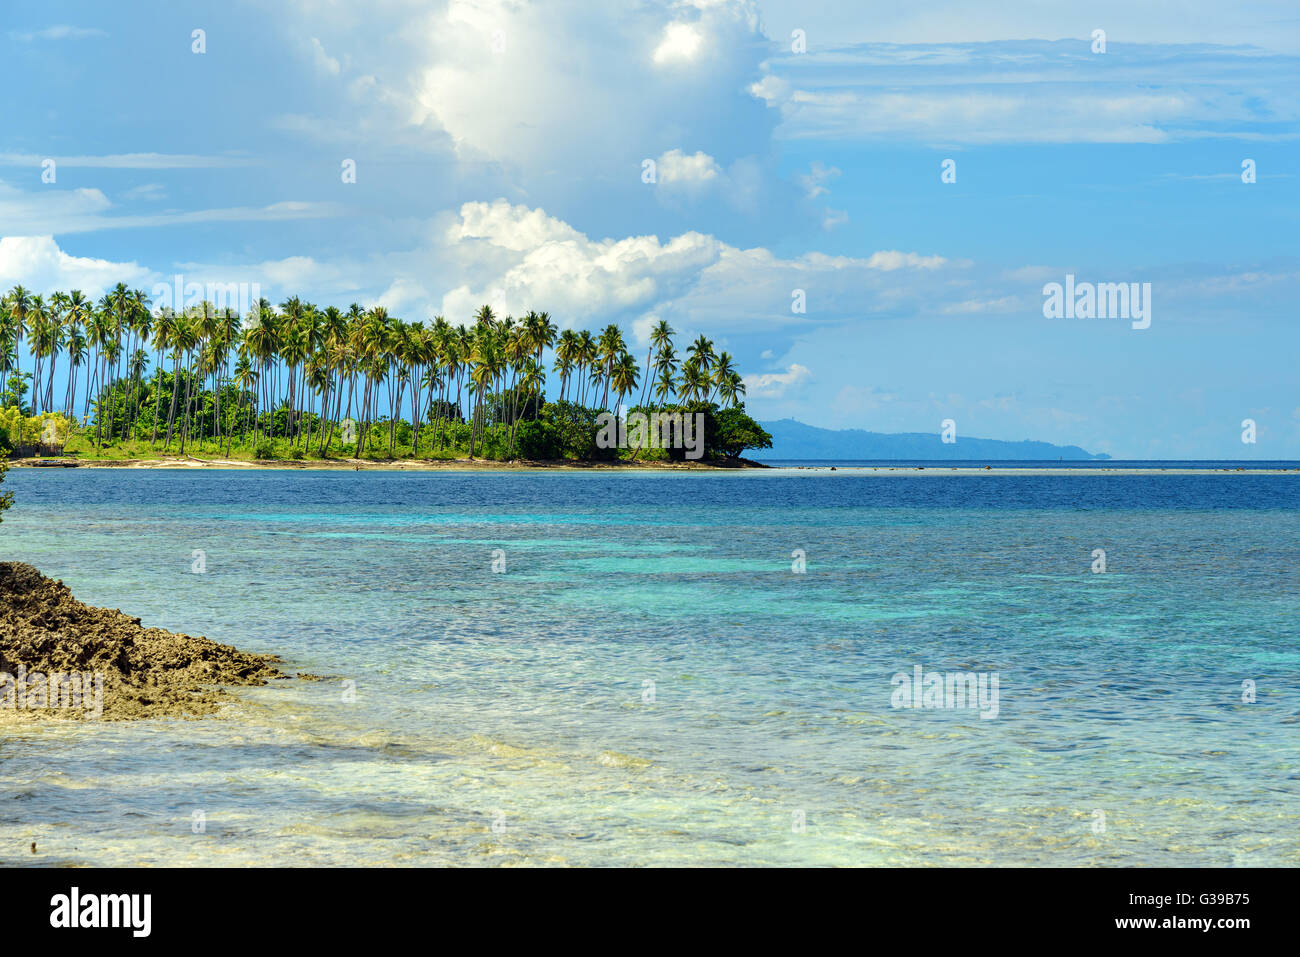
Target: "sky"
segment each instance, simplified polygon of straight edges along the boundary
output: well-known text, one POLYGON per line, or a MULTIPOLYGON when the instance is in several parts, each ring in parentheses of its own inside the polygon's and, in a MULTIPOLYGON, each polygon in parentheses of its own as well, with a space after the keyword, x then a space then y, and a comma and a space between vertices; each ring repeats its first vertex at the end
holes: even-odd
POLYGON ((0 79, 7 99, 0 131, 0 286, 101 293, 119 281, 147 291, 164 282, 257 283, 274 303, 296 294, 320 305, 380 304, 405 320, 468 322, 481 303, 507 315, 545 309, 562 329, 619 324, 642 365, 650 326, 664 318, 678 331, 679 350, 701 333, 736 357, 754 417, 886 432, 936 432, 951 418, 960 436, 1067 443, 1120 458, 1300 459, 1300 9, 1292 2, 824 2, 781 0, 446 0, 311 0, 101 3, 48 1, 0 6, 0 79), (1150 319, 1047 317, 1045 286, 1136 283, 1150 319))

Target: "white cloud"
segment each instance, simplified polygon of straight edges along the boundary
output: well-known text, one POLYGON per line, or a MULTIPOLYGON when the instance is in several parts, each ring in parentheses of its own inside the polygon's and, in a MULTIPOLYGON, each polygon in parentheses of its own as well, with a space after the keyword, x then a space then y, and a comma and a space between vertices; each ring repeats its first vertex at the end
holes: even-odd
POLYGON ((123 198, 130 200, 137 200, 156 201, 166 198, 166 190, 162 184, 154 183, 149 183, 130 188, 123 193, 123 198))
POLYGON ((324 73, 335 76, 339 75, 341 71, 340 61, 327 53, 319 38, 311 37, 310 41, 313 61, 318 70, 324 73))
POLYGON ((913 45, 873 43, 847 47, 821 46, 801 55, 777 57, 765 64, 767 74, 749 86, 750 93, 782 115, 781 135, 789 138, 909 141, 931 144, 1044 143, 1158 143, 1205 136, 1275 139, 1295 139, 1294 124, 1300 117, 1297 61, 1293 56, 1264 54, 1262 50, 1200 44, 1177 47, 1137 45, 1114 39, 1105 54, 1091 54, 1088 40, 1006 40, 999 42, 913 45))
POLYGON ((112 215, 114 205, 101 190, 92 188, 62 189, 52 184, 26 193, 0 180, 0 226, 8 235, 62 235, 113 229, 154 227, 217 222, 271 222, 339 216, 344 210, 339 204, 286 201, 259 207, 237 207, 163 212, 138 215, 112 215))
POLYGON ((810 253, 784 260, 763 247, 740 249, 693 230, 664 241, 654 236, 593 239, 541 210, 498 200, 492 203, 466 203, 429 256, 455 277, 456 287, 441 298, 440 311, 446 316, 467 317, 483 302, 507 313, 546 308, 563 325, 627 319, 643 321, 650 312, 680 327, 706 325, 717 331, 729 329, 747 334, 819 321, 900 314, 935 308, 952 296, 933 275, 959 274, 971 264, 950 262, 943 257, 885 249, 864 258, 810 253), (808 306, 806 315, 791 312, 792 289, 805 289, 808 306))
POLYGON ((97 28, 84 28, 67 25, 56 25, 44 29, 28 32, 11 32, 10 36, 22 42, 27 43, 43 40, 83 39, 87 38, 108 37, 107 32, 97 28))
POLYGON ((694 59, 704 40, 694 25, 680 22, 674 22, 667 25, 664 29, 661 41, 653 53, 653 59, 656 64, 665 64, 677 61, 688 61, 694 59))
POLYGON ((947 260, 939 255, 923 256, 913 252, 902 252, 895 250, 886 250, 873 253, 866 263, 868 268, 889 271, 905 268, 936 269, 946 264, 947 260))
POLYGON ((820 161, 814 161, 811 165, 808 173, 798 175, 795 180, 803 187, 808 198, 815 199, 822 195, 829 194, 830 190, 825 184, 830 180, 841 175, 841 170, 835 167, 828 167, 820 161))
POLYGON ((71 256, 63 251, 51 236, 6 236, 0 239, 0 287, 6 290, 17 283, 36 293, 47 294, 56 290, 80 289, 91 297, 98 297, 119 282, 135 287, 142 287, 152 282, 156 274, 134 262, 114 262, 106 260, 71 256))
POLYGON ((863 258, 810 253, 784 260, 763 247, 740 249, 698 232, 687 232, 665 241, 651 235, 595 240, 541 210, 498 200, 492 203, 467 203, 446 230, 439 247, 427 253, 455 278, 456 287, 440 299, 440 311, 446 316, 468 317, 483 302, 499 311, 516 314, 529 308, 549 310, 562 325, 629 319, 644 324, 646 315, 665 318, 680 327, 706 325, 716 331, 728 329, 748 334, 822 321, 916 312, 951 296, 932 275, 967 270, 969 263, 953 263, 940 256, 888 250, 863 258), (806 315, 791 312, 792 289, 805 289, 808 306, 806 315))
POLYGON ((653 303, 682 295, 706 267, 717 260, 724 244, 696 232, 687 232, 662 244, 656 236, 636 236, 619 239, 592 240, 542 210, 516 206, 500 200, 492 203, 467 203, 462 207, 459 221, 446 232, 448 252, 467 272, 478 275, 477 282, 463 282, 442 298, 441 311, 446 316, 468 316, 485 301, 500 311, 517 314, 531 308, 547 309, 565 326, 603 316, 614 316, 650 307, 653 303))
POLYGON ((302 256, 244 266, 185 263, 183 269, 208 281, 261 282, 270 299, 297 293, 327 304, 353 300, 386 305, 394 314, 412 319, 441 314, 453 322, 465 322, 485 302, 502 314, 518 315, 530 309, 548 310, 562 328, 621 322, 640 340, 651 322, 664 318, 680 329, 692 328, 718 335, 761 336, 814 323, 937 312, 957 295, 971 297, 967 287, 948 288, 970 266, 931 255, 885 250, 868 257, 837 257, 815 252, 784 259, 761 247, 741 249, 694 230, 664 239, 652 235, 594 238, 540 209, 500 200, 465 203, 456 214, 436 216, 413 248, 355 259, 322 260, 302 256), (791 312, 793 289, 806 290, 807 314, 791 312))
POLYGON ((797 363, 792 363, 785 372, 753 375, 744 377, 748 397, 759 398, 779 398, 808 380, 812 372, 806 367, 797 363))
POLYGON ((837 210, 830 207, 826 207, 823 212, 822 223, 823 228, 829 231, 837 226, 845 224, 849 221, 849 216, 847 212, 842 210, 837 210))
POLYGON ((763 175, 757 161, 747 157, 738 159, 725 171, 712 156, 700 151, 688 155, 677 148, 664 153, 656 160, 658 196, 671 206, 682 200, 695 202, 715 194, 724 200, 732 208, 746 212, 755 211, 763 185, 763 175))
POLYGON ((1011 39, 1086 37, 1093 27, 1107 27, 1110 42, 1182 44, 1202 42, 1208 37, 1227 45, 1251 44, 1270 49, 1300 50, 1300 31, 1295 30, 1295 0, 1236 0, 1230 5, 1217 0, 1155 0, 1137 5, 1130 0, 1091 0, 1082 19, 1079 5, 1046 3, 1041 0, 1002 0, 994 5, 985 0, 931 0, 925 3, 862 4, 846 3, 810 4, 805 0, 763 0, 764 19, 773 37, 787 36, 796 25, 806 30, 811 51, 829 45, 883 40, 896 44, 970 43, 1011 39))
POLYGON ((689 190, 700 189, 718 183, 725 175, 714 158, 700 151, 688 156, 679 149, 673 149, 661 155, 657 161, 658 177, 659 184, 670 187, 679 187, 689 190))
POLYGON ((724 162, 767 148, 773 119, 754 107, 744 88, 759 77, 763 39, 752 0, 689 4, 636 0, 614 0, 594 5, 583 0, 450 0, 442 10, 412 15, 403 29, 410 55, 389 48, 382 62, 366 62, 366 51, 352 51, 359 67, 386 78, 385 92, 406 104, 407 120, 447 133, 462 161, 492 161, 516 171, 564 171, 572 175, 638 179, 640 159, 670 150, 701 148, 717 156, 712 144, 724 143, 735 150, 724 162))
POLYGON ((153 170, 219 168, 241 167, 254 165, 255 161, 243 157, 148 153, 117 154, 97 156, 41 156, 37 154, 13 153, 0 153, 0 165, 23 167, 29 166, 38 168, 48 159, 53 159, 57 166, 74 168, 133 169, 148 169, 153 170))
POLYGON ((0 181, 0 224, 6 234, 57 234, 70 231, 81 231, 84 224, 95 221, 111 208, 112 204, 101 190, 90 188, 66 190, 50 186, 41 191, 25 192, 0 181))
POLYGON ((1025 298, 1014 296, 1003 296, 992 299, 970 299, 946 305, 942 310, 945 314, 954 315, 968 315, 994 313, 1013 314, 1018 311, 1025 312, 1029 309, 1029 301, 1025 298))

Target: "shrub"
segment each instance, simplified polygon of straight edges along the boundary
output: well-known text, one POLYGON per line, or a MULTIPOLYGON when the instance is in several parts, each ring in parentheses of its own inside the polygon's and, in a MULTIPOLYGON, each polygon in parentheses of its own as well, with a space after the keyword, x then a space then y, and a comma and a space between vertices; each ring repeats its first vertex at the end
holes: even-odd
POLYGON ((539 420, 519 422, 516 434, 516 447, 520 457, 533 460, 558 459, 563 457, 558 431, 552 422, 539 420))
POLYGON ((46 412, 36 416, 26 416, 16 407, 0 409, 0 432, 9 449, 20 445, 27 446, 46 443, 57 446, 65 444, 73 426, 73 422, 58 412, 46 412))
POLYGON ((569 401, 546 404, 541 410, 538 421, 551 424, 554 433, 555 458, 575 458, 585 460, 617 457, 618 449, 598 449, 596 443, 598 411, 585 408, 569 401))

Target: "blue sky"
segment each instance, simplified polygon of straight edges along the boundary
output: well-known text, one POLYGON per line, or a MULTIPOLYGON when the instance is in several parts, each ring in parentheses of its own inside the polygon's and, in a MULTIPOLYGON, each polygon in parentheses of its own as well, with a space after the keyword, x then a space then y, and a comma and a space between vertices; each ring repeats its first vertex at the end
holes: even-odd
POLYGON ((257 282, 274 302, 296 293, 323 304, 382 303, 401 318, 466 321, 484 301, 507 313, 545 308, 562 327, 620 323, 634 343, 657 318, 669 319, 684 340, 703 333, 737 357, 754 415, 881 431, 937 431, 951 417, 960 435, 1055 441, 1127 458, 1300 458, 1297 298, 1300 291, 1300 14, 1292 3, 1087 3, 830 3, 616 0, 600 3, 337 1, 106 4, 58 1, 5 9, 0 20, 0 76, 8 98, 0 140, 0 285, 98 292, 120 280, 147 290, 180 272, 193 282, 257 282), (1151 284, 1151 327, 1134 330, 1125 319, 1045 319, 1043 284, 1077 280, 1151 284), (1257 444, 1240 442, 1244 418, 1257 421, 1257 444), (956 183, 940 181, 945 159, 956 162, 956 183), (794 289, 804 290, 806 313, 791 311, 794 289), (1255 161, 1256 182, 1241 182, 1245 159, 1255 161), (193 53, 193 30, 204 30, 206 53, 193 53), (55 182, 42 182, 43 160, 55 160, 55 182), (355 184, 340 177, 347 159, 356 162, 355 184), (1105 30, 1105 53, 1093 52, 1096 29, 1105 30), (644 161, 655 161, 655 182, 643 182, 644 161))

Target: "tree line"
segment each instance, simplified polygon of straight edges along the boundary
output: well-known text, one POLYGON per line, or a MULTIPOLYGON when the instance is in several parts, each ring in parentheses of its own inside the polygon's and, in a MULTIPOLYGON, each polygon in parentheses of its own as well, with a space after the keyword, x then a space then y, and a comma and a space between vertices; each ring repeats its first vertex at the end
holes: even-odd
POLYGON ((743 413, 744 384, 730 355, 701 334, 679 357, 670 324, 659 320, 651 330, 643 371, 615 323, 598 332, 558 328, 546 311, 501 317, 485 304, 468 324, 454 325, 439 315, 427 323, 396 318, 381 306, 321 307, 295 296, 275 306, 263 298, 246 315, 205 302, 179 311, 152 307, 149 296, 120 283, 94 302, 78 290, 42 296, 16 285, 0 301, 0 406, 17 405, 29 416, 56 411, 75 421, 97 449, 126 440, 184 452, 198 441, 258 449, 278 440, 299 457, 316 445, 323 456, 338 442, 357 455, 401 448, 418 457, 422 439, 441 450, 467 448, 470 455, 518 456, 522 439, 536 447, 536 435, 520 426, 541 416, 549 373, 558 378, 558 396, 547 422, 590 420, 578 411, 624 406, 736 410, 729 419, 757 428, 743 413), (19 367, 19 347, 25 344, 31 372, 19 367))

